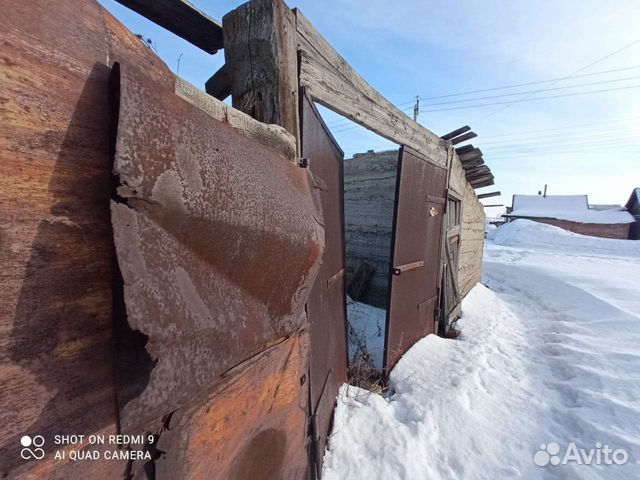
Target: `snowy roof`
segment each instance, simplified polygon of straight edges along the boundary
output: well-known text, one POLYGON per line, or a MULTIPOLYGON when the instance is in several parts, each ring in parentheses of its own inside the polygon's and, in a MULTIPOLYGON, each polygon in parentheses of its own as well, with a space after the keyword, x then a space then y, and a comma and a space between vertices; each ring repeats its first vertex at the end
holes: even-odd
POLYGON ((547 218, 571 221, 581 223, 606 224, 633 223, 635 218, 621 207, 607 210, 593 210, 589 208, 587 195, 514 195, 512 212, 506 216, 514 217, 547 218))

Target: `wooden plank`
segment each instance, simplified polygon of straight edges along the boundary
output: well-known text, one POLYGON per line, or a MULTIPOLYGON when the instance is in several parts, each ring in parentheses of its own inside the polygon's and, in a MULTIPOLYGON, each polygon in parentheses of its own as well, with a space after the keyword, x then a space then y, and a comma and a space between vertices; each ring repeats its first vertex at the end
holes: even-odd
POLYGON ((198 9, 186 0, 116 0, 116 1, 205 51, 212 54, 223 48, 222 24, 198 9))
POLYGON ((481 157, 482 157, 482 151, 478 148, 473 148, 472 150, 466 153, 459 154, 459 157, 462 162, 466 161, 481 157))
POLYGON ((491 174, 491 171, 485 166, 481 166, 466 173, 466 179, 468 180, 478 176, 487 174, 491 174))
POLYGON ((440 137, 445 140, 450 140, 457 136, 462 134, 470 130, 471 128, 470 126, 466 125, 440 137))
POLYGON ((475 167, 465 169, 465 175, 467 179, 471 177, 475 176, 479 173, 492 173, 487 165, 481 164, 483 165, 473 166, 475 167))
POLYGON ((231 79, 228 66, 225 63, 205 84, 205 92, 219 100, 223 100, 231 95, 231 79))
POLYGON ((469 170, 476 167, 484 165, 484 160, 481 158, 475 160, 462 163, 462 166, 465 171, 469 170))
POLYGON ((294 9, 297 21, 298 45, 300 56, 300 85, 306 87, 308 93, 315 101, 389 140, 409 147, 427 157, 440 166, 447 166, 447 142, 410 118, 368 84, 335 50, 317 31, 298 9, 294 9))
POLYGON ((491 176, 485 176, 487 177, 483 177, 470 181, 471 186, 475 189, 476 188, 481 188, 485 186, 493 185, 494 183, 494 178, 491 176))
POLYGON ((475 149, 475 147, 471 144, 456 148, 455 150, 458 155, 465 153, 467 153, 475 149))
POLYGON ((480 171, 466 176, 467 180, 470 182, 489 176, 493 178, 493 176, 490 171, 480 171))
POLYGON ((280 125, 293 135, 299 143, 298 85, 295 17, 282 0, 253 0, 224 15, 223 20, 223 32, 225 48, 225 58, 231 80, 231 89, 233 106, 261 122, 280 125))
POLYGON ((490 192, 477 195, 478 199, 488 198, 501 195, 501 192, 499 191, 493 191, 495 192, 490 192))
POLYGON ((484 180, 493 179, 494 177, 490 174, 484 174, 484 175, 469 179, 468 180, 468 181, 472 186, 477 183, 483 182, 484 180))
POLYGON ((495 184, 494 180, 492 179, 490 179, 483 182, 475 183, 477 184, 472 184, 472 188, 476 189, 485 187, 490 186, 495 184))
POLYGON ((454 145, 456 145, 470 139, 477 137, 477 134, 474 132, 469 132, 465 134, 455 138, 450 142, 454 145))

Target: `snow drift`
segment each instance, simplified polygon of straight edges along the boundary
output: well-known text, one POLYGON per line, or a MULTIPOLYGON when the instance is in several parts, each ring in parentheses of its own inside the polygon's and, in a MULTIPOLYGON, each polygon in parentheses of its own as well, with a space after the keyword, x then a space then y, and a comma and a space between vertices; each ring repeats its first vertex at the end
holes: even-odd
POLYGON ((545 249, 581 255, 603 255, 640 257, 640 241, 634 241, 602 238, 583 235, 571 232, 555 226, 524 219, 519 219, 503 225, 492 233, 490 240, 499 245, 519 247, 533 247, 537 249, 545 249))
POLYGON ((462 335, 455 341, 432 336, 422 339, 407 352, 390 374, 390 391, 385 397, 347 385, 340 390, 333 428, 325 458, 323 479, 386 479, 482 479, 493 478, 558 479, 621 479, 640 478, 640 251, 640 242, 585 237, 550 226, 520 219, 497 230, 495 241, 486 243, 483 282, 463 300, 462 335), (574 463, 540 466, 533 461, 553 441, 564 451, 572 444, 586 451, 604 445, 629 452, 625 465, 582 465, 574 463))

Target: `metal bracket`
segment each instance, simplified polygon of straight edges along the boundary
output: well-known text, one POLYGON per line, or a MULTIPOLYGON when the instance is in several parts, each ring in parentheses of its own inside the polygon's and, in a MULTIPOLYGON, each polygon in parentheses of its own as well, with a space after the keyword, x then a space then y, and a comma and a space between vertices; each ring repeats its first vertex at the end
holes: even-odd
POLYGON ((405 264, 398 266, 393 267, 393 274, 395 275, 399 275, 403 272, 424 266, 425 261, 418 261, 406 264, 405 264))

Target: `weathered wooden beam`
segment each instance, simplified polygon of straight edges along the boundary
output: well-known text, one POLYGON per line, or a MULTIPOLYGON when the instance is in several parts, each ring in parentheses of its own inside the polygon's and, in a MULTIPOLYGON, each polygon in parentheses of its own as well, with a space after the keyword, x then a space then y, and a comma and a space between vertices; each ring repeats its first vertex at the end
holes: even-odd
POLYGON ((471 186, 475 189, 482 188, 496 184, 495 183, 493 177, 484 181, 480 182, 471 183, 471 186))
POLYGON ((467 140, 477 137, 477 134, 474 132, 469 132, 467 133, 462 135, 455 138, 451 140, 452 145, 456 145, 467 140))
POLYGON ((367 83, 335 50, 316 30, 299 10, 295 9, 298 35, 298 46, 300 57, 300 85, 304 86, 313 100, 387 139, 393 142, 405 145, 427 157, 437 165, 447 166, 447 142, 410 118, 367 83))
POLYGON ((478 148, 474 148, 474 149, 466 153, 459 154, 459 159, 463 162, 477 158, 482 156, 482 151, 478 148))
POLYGON ((225 58, 231 80, 232 105, 261 122, 281 125, 299 140, 298 81, 295 16, 282 0, 252 0, 225 15, 223 19, 223 33, 225 49, 225 58))
POLYGON ((205 51, 212 54, 223 48, 223 40, 222 25, 217 21, 195 7, 188 0, 116 0, 116 1, 205 51))
POLYGON ((481 157, 471 161, 463 162, 462 164, 464 171, 474 168, 478 166, 484 165, 484 161, 481 157))
POLYGON ((489 170, 486 170, 468 175, 466 175, 466 179, 471 182, 485 177, 488 176, 494 177, 493 176, 489 170))
POLYGON ((483 165, 473 169, 465 171, 465 175, 468 180, 468 178, 472 178, 475 176, 479 176, 479 174, 482 174, 491 173, 489 167, 485 165, 483 165))
POLYGON ((484 160, 480 159, 476 159, 475 161, 463 164, 463 170, 464 168, 466 174, 468 175, 471 171, 476 170, 481 168, 484 169, 489 169, 488 165, 484 164, 484 160))
POLYGON ((456 148, 455 150, 458 155, 465 153, 467 153, 472 151, 476 148, 471 144, 456 148))
POLYGON ((478 199, 488 198, 501 195, 501 192, 499 191, 493 191, 495 192, 491 192, 480 194, 478 195, 478 199))
POLYGON ((484 165, 484 159, 481 157, 476 157, 476 158, 462 162, 462 165, 465 170, 476 167, 477 166, 484 165))
POLYGON ((205 92, 219 100, 223 100, 231 95, 231 77, 229 74, 229 68, 225 63, 205 84, 205 92))
POLYGON ((462 134, 470 130, 471 128, 470 126, 466 125, 440 137, 445 140, 450 140, 457 136, 462 134))
POLYGON ((494 177, 491 175, 486 175, 479 177, 468 180, 471 185, 475 188, 477 188, 477 185, 485 182, 490 180, 493 181, 494 177))

